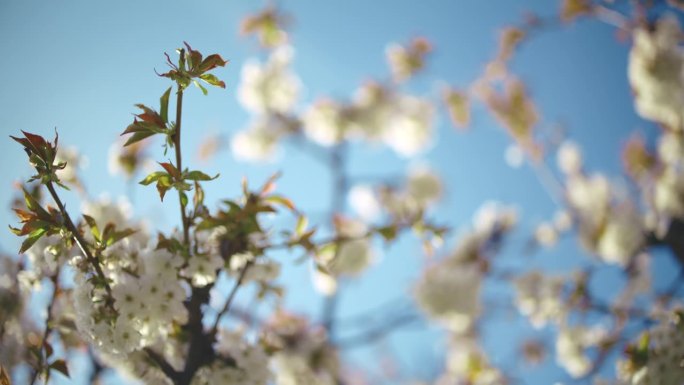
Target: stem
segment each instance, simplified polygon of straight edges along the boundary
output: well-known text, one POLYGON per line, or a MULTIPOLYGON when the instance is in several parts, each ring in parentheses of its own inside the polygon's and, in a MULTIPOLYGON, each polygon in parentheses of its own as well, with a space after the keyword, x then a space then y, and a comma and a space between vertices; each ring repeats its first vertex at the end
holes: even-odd
POLYGON ((172 366, 158 353, 149 347, 144 349, 145 353, 149 356, 151 360, 155 362, 163 373, 170 379, 174 379, 178 374, 172 366))
POLYGON ((113 311, 112 294, 111 288, 101 267, 97 258, 94 257, 87 247, 87 243, 83 238, 70 217, 65 207, 54 188, 52 182, 48 182, 46 185, 49 192, 59 209, 64 220, 64 224, 71 233, 74 240, 81 251, 85 256, 87 260, 93 267, 96 273, 103 283, 108 297, 106 301, 107 306, 113 311))
MULTIPOLYGON (((177 94, 175 133, 173 137, 177 169, 181 172, 183 171, 182 165, 181 144, 181 131, 183 92, 182 88, 179 84, 177 94)), ((183 230, 183 237, 184 245, 189 246, 189 225, 186 212, 182 202, 182 191, 179 190, 178 192, 183 230)))
POLYGON ((47 315, 45 323, 45 327, 41 343, 41 350, 40 352, 38 366, 32 376, 30 384, 34 385, 39 375, 42 370, 44 363, 50 357, 44 356, 46 353, 46 346, 48 337, 52 330, 51 324, 52 312, 53 306, 59 290, 58 275, 59 277, 59 267, 54 275, 50 277, 53 284, 53 292, 49 303, 47 307, 47 315))
POLYGON ((211 336, 215 336, 218 328, 219 322, 222 316, 229 311, 230 307, 239 288, 242 284, 246 275, 246 273, 249 268, 253 263, 253 261, 248 261, 243 267, 239 274, 238 279, 236 283, 232 289, 223 307, 217 316, 210 333, 211 336))
MULTIPOLYGON (((334 149, 331 155, 330 164, 330 168, 333 179, 333 184, 331 204, 330 220, 333 221, 335 213, 343 211, 345 206, 344 201, 348 188, 348 179, 345 172, 346 160, 346 146, 345 142, 341 142, 334 149)), ((342 288, 338 288, 334 293, 324 299, 322 321, 324 326, 328 333, 328 337, 332 339, 334 335, 335 318, 339 301, 339 293, 342 288)))
POLYGON ((345 338, 335 341, 335 345, 343 349, 347 349, 364 346, 377 341, 385 337, 397 329, 415 322, 421 321, 420 316, 415 313, 408 313, 406 314, 401 314, 393 319, 386 320, 376 325, 374 325, 366 330, 351 337, 345 338))

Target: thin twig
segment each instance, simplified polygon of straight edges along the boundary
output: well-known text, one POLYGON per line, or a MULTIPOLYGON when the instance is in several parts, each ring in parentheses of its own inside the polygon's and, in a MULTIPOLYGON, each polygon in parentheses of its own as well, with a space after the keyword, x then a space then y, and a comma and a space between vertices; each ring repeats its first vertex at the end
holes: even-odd
POLYGON ((96 273, 102 282, 107 293, 108 297, 106 301, 107 306, 113 310, 112 295, 111 288, 97 258, 94 257, 87 247, 87 243, 83 238, 70 217, 64 205, 60 199, 52 183, 47 181, 46 186, 50 194, 57 205, 61 213, 64 220, 64 224, 71 233, 74 240, 81 251, 85 256, 87 260, 93 267, 96 273))
MULTIPOLYGON (((176 109, 176 113, 175 132, 173 136, 176 161, 176 168, 181 172, 183 172, 182 165, 181 142, 181 127, 182 113, 183 91, 182 87, 178 85, 176 109)), ((182 201, 183 192, 179 188, 178 192, 180 209, 183 229, 183 239, 185 247, 189 247, 190 238, 189 235, 189 224, 186 211, 182 201)), ((183 55, 182 50, 180 55, 183 55)))
POLYGON ((397 329, 404 326, 420 321, 420 317, 415 313, 406 313, 408 314, 403 314, 391 320, 386 320, 354 336, 340 339, 334 342, 335 345, 343 349, 353 348, 367 345, 385 337, 397 329))
MULTIPOLYGON (((334 148, 331 156, 329 165, 333 178, 330 219, 333 220, 336 213, 344 211, 346 194, 348 189, 348 179, 346 173, 346 143, 343 141, 334 148)), ((322 319, 322 323, 328 333, 329 338, 333 338, 334 334, 335 318, 339 302, 340 288, 325 298, 323 305, 322 319)))
POLYGON ((165 359, 165 358, 151 348, 147 347, 144 350, 146 354, 150 357, 151 360, 155 362, 160 369, 169 379, 173 379, 177 377, 178 373, 165 359))
POLYGON ((30 384, 34 385, 41 371, 45 361, 48 359, 46 350, 47 340, 52 330, 51 324, 52 314, 52 310, 59 291, 59 285, 58 278, 60 270, 58 268, 54 275, 50 277, 53 287, 53 292, 46 310, 47 314, 45 322, 45 327, 42 338, 38 365, 32 376, 30 384))
POLYGON ((248 261, 243 267, 234 286, 233 287, 223 307, 219 313, 218 313, 214 323, 210 332, 210 336, 215 336, 218 329, 219 322, 223 315, 228 312, 236 294, 243 282, 247 272, 249 268, 253 263, 253 261, 248 261))

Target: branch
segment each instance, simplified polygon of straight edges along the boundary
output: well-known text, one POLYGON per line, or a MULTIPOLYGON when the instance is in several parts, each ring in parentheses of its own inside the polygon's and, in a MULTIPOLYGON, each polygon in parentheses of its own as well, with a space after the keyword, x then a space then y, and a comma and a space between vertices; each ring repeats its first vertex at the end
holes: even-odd
POLYGON ((210 332, 210 336, 214 337, 217 333, 219 322, 223 315, 228 312, 236 294, 239 288, 242 284, 246 275, 246 273, 249 268, 253 263, 253 261, 248 261, 243 267, 234 286, 231 291, 223 307, 218 314, 210 332))
MULTIPOLYGON (((331 155, 330 162, 330 168, 333 178, 333 183, 331 203, 332 209, 330 213, 331 220, 333 219, 336 212, 344 211, 345 203, 345 199, 348 187, 348 183, 347 176, 345 172, 346 160, 346 143, 341 141, 334 149, 331 155)), ((340 290, 338 289, 331 295, 325 298, 323 305, 322 320, 323 325, 328 333, 329 336, 332 340, 334 333, 335 319, 337 308, 339 301, 339 294, 340 290)))
MULTIPOLYGON (((179 171, 183 172, 182 164, 181 145, 181 127, 182 113, 183 91, 182 87, 178 84, 176 112, 175 132, 173 136, 176 161, 176 166, 179 171)), ((183 239, 185 247, 189 247, 189 243, 190 239, 189 234, 189 225, 187 215, 182 200, 182 196, 183 192, 179 189, 178 191, 183 231, 183 239)), ((180 55, 183 55, 182 51, 180 55)))
POLYGON ((29 384, 34 385, 41 371, 44 364, 48 359, 46 350, 47 340, 52 330, 51 323, 53 306, 59 291, 59 285, 58 278, 60 270, 58 268, 54 275, 50 277, 51 281, 53 284, 53 292, 49 303, 46 310, 47 312, 47 316, 45 322, 45 327, 42 338, 38 364, 36 369, 33 374, 29 384))
POLYGON ((397 329, 415 322, 420 321, 420 317, 415 313, 407 313, 390 320, 382 322, 367 329, 354 336, 341 339, 333 342, 338 347, 344 349, 359 347, 369 344, 385 337, 397 329))
POLYGON ((151 348, 147 347, 143 350, 150 358, 153 361, 157 364, 160 369, 169 379, 173 379, 177 377, 178 373, 165 359, 165 358, 151 348))
POLYGON ((72 235, 73 239, 90 264, 92 265, 96 273, 104 285, 108 297, 105 303, 111 310, 115 311, 112 300, 112 293, 111 288, 97 258, 94 257, 87 247, 87 243, 83 238, 70 217, 65 207, 54 188, 53 184, 49 181, 46 186, 50 194, 57 205, 62 215, 65 225, 72 235))

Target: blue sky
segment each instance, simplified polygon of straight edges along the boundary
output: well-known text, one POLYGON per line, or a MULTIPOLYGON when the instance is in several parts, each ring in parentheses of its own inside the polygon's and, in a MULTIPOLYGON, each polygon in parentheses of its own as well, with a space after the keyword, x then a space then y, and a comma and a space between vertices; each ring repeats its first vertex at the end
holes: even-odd
MULTIPOLYGON (((325 169, 294 148, 286 148, 279 164, 253 165, 238 163, 225 151, 208 164, 200 164, 194 156, 201 139, 208 133, 233 134, 247 125, 250 116, 240 108, 235 92, 244 60, 264 55, 253 42, 237 35, 240 19, 263 4, 255 1, 148 2, 94 2, 90 1, 50 2, 7 0, 0 2, 0 51, 6 55, 0 66, 3 82, 0 92, 0 127, 5 135, 16 134, 21 129, 50 136, 56 126, 63 146, 76 146, 90 161, 82 174, 91 196, 126 194, 125 180, 107 174, 107 149, 131 120, 135 102, 154 105, 169 83, 153 73, 165 68, 163 52, 171 52, 184 41, 206 54, 216 52, 232 62, 216 74, 227 82, 227 90, 211 89, 208 97, 193 89, 185 96, 184 129, 185 165, 221 175, 220 179, 207 185, 207 201, 237 196, 242 175, 257 186, 276 170, 285 172, 278 187, 305 211, 319 212, 327 210, 330 178, 325 169)), ((422 34, 433 42, 435 49, 425 72, 407 87, 411 92, 436 97, 440 82, 464 86, 477 77, 485 63, 496 53, 498 30, 519 20, 529 10, 547 16, 557 12, 557 1, 461 0, 457 1, 347 0, 278 3, 294 18, 291 37, 295 50, 294 68, 305 86, 302 106, 320 95, 349 98, 356 86, 369 78, 386 79, 388 75, 384 54, 385 46, 422 34)), ((628 44, 618 41, 613 27, 592 21, 582 22, 543 32, 524 45, 511 66, 527 84, 541 113, 543 125, 563 124, 573 138, 582 145, 588 166, 617 176, 620 171, 619 147, 634 129, 652 138, 656 128, 635 116, 626 75, 628 44)), ((472 127, 465 133, 456 133, 444 115, 440 117, 434 149, 417 160, 430 163, 444 179, 448 195, 433 217, 457 228, 467 225, 475 209, 486 200, 516 204, 524 221, 504 254, 518 262, 525 238, 539 221, 550 217, 557 208, 529 168, 511 169, 502 156, 509 138, 480 105, 475 107, 472 127)), ((384 253, 383 262, 342 294, 341 314, 357 314, 405 294, 422 263, 419 244, 408 238, 384 253)), ((440 343, 435 332, 413 328, 390 340, 410 372, 425 376, 435 364, 421 365, 426 360, 438 360, 440 343)), ((387 149, 360 145, 353 147, 349 170, 353 176, 401 174, 411 162, 398 158, 387 149)), ((21 149, 7 138, 0 141, 0 200, 4 218, 13 223, 7 202, 13 194, 12 183, 27 177, 31 172, 21 149)), ((307 265, 292 266, 293 257, 282 259, 288 267, 282 281, 290 288, 288 303, 294 309, 318 315, 321 300, 310 287, 307 265)), ((486 343, 495 362, 510 364, 510 342, 530 331, 518 318, 504 315, 485 329, 486 343)), ((137 213, 167 230, 177 223, 176 202, 159 203, 155 189, 138 186, 132 191, 137 213)), ((586 258, 571 239, 548 252, 525 261, 533 266, 562 271, 586 258)), ((527 383, 544 384, 567 378, 551 361, 544 370, 535 369, 527 383)), ((19 242, 8 232, 0 232, 0 248, 7 253, 17 249, 19 242)), ((662 257, 657 272, 667 282, 667 261, 662 257)), ((80 205, 74 193, 65 198, 72 212, 80 205)), ((607 271, 601 288, 616 280, 617 272, 607 271)), ((158 143, 150 147, 156 160, 164 159, 158 143)))

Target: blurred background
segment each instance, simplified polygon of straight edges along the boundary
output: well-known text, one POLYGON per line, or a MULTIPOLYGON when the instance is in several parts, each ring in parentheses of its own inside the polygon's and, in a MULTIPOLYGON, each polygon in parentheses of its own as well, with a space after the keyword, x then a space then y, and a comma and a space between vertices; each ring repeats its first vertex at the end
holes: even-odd
MULTIPOLYGON (((6 56, 0 63, 0 126, 6 136, 0 143, 0 201, 6 223, 15 224, 9 205, 17 191, 14 185, 32 174, 21 148, 6 137, 25 130, 51 137, 57 128, 61 147, 76 147, 84 160, 80 172, 89 198, 126 196, 136 217, 165 232, 179 225, 175 195, 161 204, 155 189, 138 185, 142 173, 129 180, 108 171, 110 149, 131 120, 135 102, 154 106, 169 81, 154 74, 166 70, 164 52, 171 53, 185 41, 206 54, 217 52, 231 62, 215 73, 226 82, 226 89, 211 88, 207 97, 194 88, 186 92, 183 128, 184 165, 221 177, 206 185, 208 207, 220 199, 238 197, 243 176, 257 187, 275 172, 283 172, 277 187, 316 223, 327 226, 333 185, 329 170, 298 145, 286 141, 273 160, 258 164, 239 161, 227 146, 206 162, 199 157, 199 148, 208 135, 230 138, 249 124, 251 118, 238 101, 237 89, 243 64, 250 60, 265 60, 268 54, 253 40, 239 34, 241 20, 267 5, 258 1, 146 2, 42 2, 9 0, 0 2, 0 49, 6 56)), ((289 40, 293 48, 292 68, 302 83, 296 110, 323 96, 348 100, 359 85, 370 79, 385 80, 391 76, 384 53, 389 44, 423 36, 433 45, 424 70, 401 87, 410 93, 439 101, 443 86, 467 87, 497 53, 501 29, 535 15, 542 18, 558 15, 560 2, 541 0, 517 1, 461 1, 348 0, 319 2, 278 1, 278 8, 290 17, 289 40)), ((457 131, 444 110, 439 110, 430 147, 414 157, 403 157, 381 145, 361 142, 350 145, 347 172, 352 180, 391 181, 414 166, 429 165, 443 181, 444 195, 428 215, 433 221, 453 227, 444 250, 449 250, 463 229, 471 226, 473 216, 483 202, 496 201, 515 206, 520 222, 497 258, 511 270, 535 268, 554 274, 591 264, 591 259, 571 235, 561 237, 555 247, 530 253, 529 242, 539 224, 561 209, 533 166, 511 160, 511 140, 483 105, 474 103, 469 128, 457 131)), ((561 131, 581 146, 586 167, 616 177, 612 182, 628 188, 622 173, 620 149, 634 130, 651 143, 656 134, 655 125, 636 116, 627 75, 629 44, 612 25, 589 18, 540 29, 519 47, 509 66, 525 84, 539 111, 538 125, 552 132, 561 131)), ((419 239, 407 235, 387 249, 378 241, 378 259, 364 276, 344 281, 338 311, 340 319, 383 309, 389 304, 407 302, 425 259, 419 239)), ((379 361, 391 352, 393 366, 406 377, 430 380, 444 367, 445 335, 435 327, 419 321, 400 328, 379 341, 344 350, 348 367, 378 371, 379 361)), ((491 362, 529 385, 572 381, 549 354, 541 365, 531 366, 520 357, 519 344, 532 336, 552 338, 554 327, 535 330, 511 307, 492 305, 494 314, 481 325, 482 342, 491 362)), ((287 290, 285 303, 290 310, 319 319, 324 300, 311 283, 311 264, 295 262, 299 254, 276 253, 284 271, 279 280, 287 290)), ((598 297, 610 300, 624 283, 620 267, 609 267, 592 276, 591 285, 598 297)), ((655 252, 652 262, 654 285, 668 286, 679 270, 666 252, 655 252)), ((502 304, 513 297, 509 287, 492 283, 483 290, 489 302, 502 304)), ((17 252, 21 241, 7 230, 0 233, 0 250, 8 255, 17 252)), ((156 140, 146 148, 151 159, 164 162, 162 143, 156 140)), ((84 198, 74 191, 63 194, 68 208, 75 212, 84 198)), ((249 309, 251 294, 240 292, 237 303, 249 309)), ((614 377, 614 365, 605 364, 598 374, 614 377)), ((295 218, 277 217, 275 225, 291 225, 295 218)), ((549 157, 548 172, 559 175, 553 156, 549 157)), ((339 334, 353 336, 356 332, 340 327, 339 334)), ((607 360, 613 363, 619 352, 614 352, 607 360)), ((122 381, 112 375, 111 384, 122 381)))

